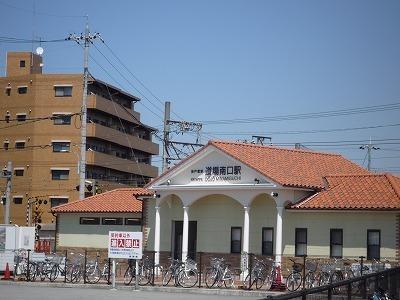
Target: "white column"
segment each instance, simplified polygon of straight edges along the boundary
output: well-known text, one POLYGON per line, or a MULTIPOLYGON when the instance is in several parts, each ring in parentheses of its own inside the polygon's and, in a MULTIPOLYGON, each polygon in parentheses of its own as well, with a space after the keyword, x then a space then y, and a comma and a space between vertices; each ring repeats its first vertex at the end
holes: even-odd
POLYGON ((250 207, 246 206, 244 208, 244 217, 243 236, 243 240, 242 251, 248 253, 249 253, 249 229, 250 231, 249 222, 249 215, 250 207))
POLYGON ((188 253, 188 244, 189 226, 189 216, 188 211, 189 213, 189 208, 188 206, 184 206, 183 209, 184 213, 183 222, 183 227, 182 246, 182 261, 186 261, 186 260, 188 253))
POLYGON ((243 280, 245 279, 248 273, 248 269, 249 257, 248 255, 249 251, 249 232, 250 228, 249 219, 249 215, 250 207, 248 206, 244 206, 244 218, 243 235, 242 252, 244 252, 241 257, 242 262, 241 263, 242 267, 244 267, 242 274, 241 272, 241 278, 239 279, 243 280))
POLYGON ((155 238, 154 243, 155 259, 155 263, 156 265, 159 264, 160 253, 160 207, 158 206, 155 207, 156 212, 155 221, 155 238))
POLYGON ((282 233, 283 235, 282 229, 283 225, 282 221, 282 217, 284 208, 283 206, 277 206, 277 210, 276 229, 276 234, 275 249, 276 261, 279 265, 281 263, 282 259, 282 233))

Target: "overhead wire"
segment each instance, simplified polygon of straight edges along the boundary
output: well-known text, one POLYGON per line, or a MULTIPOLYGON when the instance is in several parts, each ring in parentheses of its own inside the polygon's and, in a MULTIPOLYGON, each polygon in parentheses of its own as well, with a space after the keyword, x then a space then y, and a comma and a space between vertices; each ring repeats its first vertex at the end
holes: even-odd
POLYGON ((359 114, 392 110, 396 110, 400 109, 400 103, 390 103, 388 104, 362 107, 336 110, 315 112, 298 114, 284 115, 264 117, 246 118, 229 119, 213 120, 202 120, 196 121, 206 125, 224 125, 233 124, 254 123, 271 122, 280 121, 299 120, 332 117, 359 114))

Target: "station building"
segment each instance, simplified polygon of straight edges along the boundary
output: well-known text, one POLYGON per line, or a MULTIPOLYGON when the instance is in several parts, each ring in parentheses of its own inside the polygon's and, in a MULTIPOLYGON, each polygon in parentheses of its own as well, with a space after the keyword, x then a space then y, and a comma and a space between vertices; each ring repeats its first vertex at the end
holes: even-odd
POLYGON ((185 259, 189 256, 194 257, 200 252, 215 256, 235 257, 243 262, 246 253, 269 256, 281 263, 289 257, 306 255, 316 257, 357 258, 362 255, 370 259, 387 259, 399 262, 400 237, 400 178, 390 174, 375 174, 337 154, 283 148, 234 142, 210 141, 207 145, 148 184, 146 188, 156 194, 147 201, 147 219, 150 227, 149 248, 156 250, 156 264, 166 256, 185 259))

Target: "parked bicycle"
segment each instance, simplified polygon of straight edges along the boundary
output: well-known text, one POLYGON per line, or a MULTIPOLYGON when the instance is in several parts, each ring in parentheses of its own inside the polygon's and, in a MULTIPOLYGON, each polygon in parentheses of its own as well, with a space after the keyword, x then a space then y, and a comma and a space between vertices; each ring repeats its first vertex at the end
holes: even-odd
POLYGON ((180 270, 178 274, 178 281, 179 285, 185 288, 190 288, 196 285, 198 281, 198 275, 197 264, 193 259, 189 258, 186 259, 186 260, 181 266, 180 270))
POLYGON ((229 270, 229 265, 225 263, 223 258, 211 258, 210 261, 211 267, 208 268, 205 273, 205 281, 207 288, 211 288, 215 286, 220 287, 224 284, 226 288, 230 288, 234 286, 234 277, 230 269, 229 270))
POLYGON ((254 265, 249 273, 246 277, 244 283, 244 287, 245 285, 246 289, 251 289, 253 285, 254 286, 258 289, 259 289, 263 286, 266 281, 269 282, 269 274, 267 264, 263 261, 256 258, 258 257, 254 257, 254 265))
POLYGON ((167 258, 170 262, 168 267, 163 271, 162 276, 162 284, 163 286, 167 286, 170 282, 172 278, 175 280, 173 281, 175 286, 179 286, 179 284, 178 275, 180 271, 183 264, 184 263, 177 259, 170 258, 167 258))

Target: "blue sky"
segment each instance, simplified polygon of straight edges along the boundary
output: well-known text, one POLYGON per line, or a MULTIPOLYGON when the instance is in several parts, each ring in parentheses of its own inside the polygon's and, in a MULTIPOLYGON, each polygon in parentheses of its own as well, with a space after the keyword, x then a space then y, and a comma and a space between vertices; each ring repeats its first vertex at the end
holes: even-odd
MULTIPOLYGON (((100 32, 106 43, 118 56, 135 76, 143 82, 158 99, 155 98, 113 60, 128 82, 92 46, 91 56, 107 73, 91 59, 90 70, 94 76, 119 86, 145 99, 137 106, 145 123, 158 128, 162 124, 163 106, 159 101, 171 100, 173 110, 178 116, 191 121, 268 117, 346 109, 395 103, 400 104, 400 1, 220 1, 96 1, 0 0, 2 15, 0 22, 0 37, 59 39, 84 30, 85 18, 76 16, 88 15, 92 32, 100 32)), ((399 108, 388 111, 334 117, 239 124, 235 122, 225 125, 205 125, 202 142, 212 139, 251 139, 251 133, 271 136, 274 144, 301 142, 313 149, 340 153, 366 167, 365 151, 358 148, 371 137, 379 150, 373 151, 372 167, 380 171, 386 170, 400 173, 400 125, 370 129, 294 134, 280 134, 276 132, 319 130, 391 125, 400 123, 399 108), (311 142, 333 142, 352 141, 328 146, 313 146, 311 142)), ((46 73, 81 72, 83 59, 82 48, 71 42, 43 44, 46 73)), ((4 73, 6 51, 32 49, 32 44, 12 44, 0 43, 0 72, 4 73)), ((110 60, 114 57, 100 42, 95 44, 110 60)))

